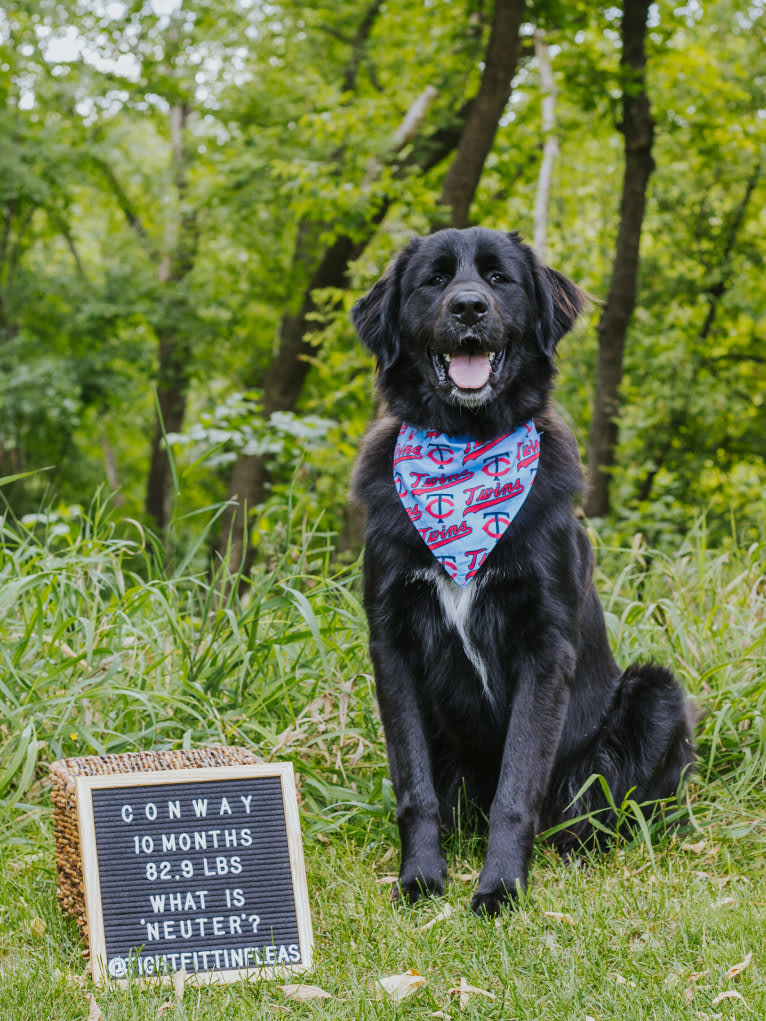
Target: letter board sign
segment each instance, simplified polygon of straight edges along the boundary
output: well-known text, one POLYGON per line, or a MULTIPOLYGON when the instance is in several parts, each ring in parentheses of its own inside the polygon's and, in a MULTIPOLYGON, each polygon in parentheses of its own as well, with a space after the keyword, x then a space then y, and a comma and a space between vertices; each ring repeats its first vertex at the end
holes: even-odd
POLYGON ((77 777, 76 786, 89 939, 94 981, 145 978, 183 970, 203 983, 308 970, 311 966, 312 934, 293 770, 291 764, 258 764, 77 777))

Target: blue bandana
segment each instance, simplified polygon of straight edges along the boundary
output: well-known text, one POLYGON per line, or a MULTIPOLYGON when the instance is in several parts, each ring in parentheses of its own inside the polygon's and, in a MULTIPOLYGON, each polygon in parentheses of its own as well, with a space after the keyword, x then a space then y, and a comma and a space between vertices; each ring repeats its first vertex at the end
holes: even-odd
POLYGON ((452 579, 463 587, 473 578, 524 503, 533 483, 539 458, 540 438, 531 420, 513 432, 482 443, 467 437, 450 437, 432 430, 418 430, 403 423, 396 445, 393 464, 394 482, 407 514, 426 545, 452 579))

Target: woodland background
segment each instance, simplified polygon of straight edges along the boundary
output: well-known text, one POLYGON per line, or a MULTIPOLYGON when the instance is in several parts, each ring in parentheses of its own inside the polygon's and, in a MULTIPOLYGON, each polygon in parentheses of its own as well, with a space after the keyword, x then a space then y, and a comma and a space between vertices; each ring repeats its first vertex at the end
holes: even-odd
POLYGON ((300 1008, 316 1019, 457 1017, 459 987, 473 986, 465 1017, 708 1021, 766 1014, 762 908, 766 900, 766 450, 765 239, 766 79, 763 0, 601 3, 505 0, 284 0, 8 0, 0 19, 0 1021, 96 1021, 267 1019, 286 1009, 280 988, 260 981, 171 995, 163 986, 95 989, 84 971, 82 936, 58 908, 48 763, 64 757, 217 743, 241 745, 296 766, 316 944, 312 982, 331 995, 300 1008), (558 399, 580 442, 592 476, 584 505, 611 644, 620 663, 652 659, 671 667, 700 708, 696 769, 680 800, 652 818, 628 796, 617 809, 610 853, 579 870, 537 843, 530 903, 495 926, 466 908, 483 859, 483 840, 459 825, 445 844, 451 877, 444 898, 396 911, 389 904, 398 837, 359 596, 359 521, 345 500, 357 444, 375 410, 372 361, 353 336, 348 311, 412 233, 473 222, 522 232, 546 259, 600 300, 561 347, 558 399), (375 998, 375 981, 413 968, 427 984, 401 1004, 375 998))
POLYGON ((766 516, 764 398, 766 67, 763 60, 764 4, 725 0, 613 4, 466 0, 373 0, 298 3, 251 0, 91 0, 67 3, 11 0, 0 17, 0 471, 3 496, 17 517, 63 530, 98 491, 121 517, 138 519, 177 553, 206 530, 205 550, 226 556, 235 570, 269 558, 283 528, 285 499, 349 550, 358 547, 358 528, 345 500, 355 450, 374 409, 371 360, 352 335, 348 309, 412 232, 470 223, 521 231, 550 262, 604 302, 562 346, 558 397, 590 461, 593 488, 585 509, 625 538, 641 531, 652 545, 673 546, 703 513, 714 541, 757 539, 766 516))

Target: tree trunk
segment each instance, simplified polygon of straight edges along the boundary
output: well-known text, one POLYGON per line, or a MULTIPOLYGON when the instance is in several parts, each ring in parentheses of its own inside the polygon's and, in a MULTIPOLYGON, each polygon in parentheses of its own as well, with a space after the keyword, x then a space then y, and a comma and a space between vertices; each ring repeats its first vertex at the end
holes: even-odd
POLYGON ((157 411, 151 449, 150 464, 147 480, 146 511, 160 531, 165 532, 171 518, 173 499, 173 474, 165 438, 167 434, 181 432, 184 420, 189 380, 188 373, 190 351, 188 343, 181 333, 171 330, 160 338, 158 349, 158 372, 156 389, 157 411))
POLYGON ((586 515, 602 517, 610 512, 610 473, 615 463, 625 340, 636 302, 640 241, 648 181, 654 166, 652 151, 654 124, 645 87, 645 51, 644 46, 649 0, 625 0, 623 13, 621 67, 623 83, 623 122, 620 128, 624 136, 625 164, 619 226, 610 289, 598 327, 598 362, 595 394, 588 449, 589 484, 584 503, 586 515))
MULTIPOLYGON (((311 330, 311 315, 316 309, 313 294, 316 289, 345 287, 349 263, 359 257, 387 212, 389 200, 385 199, 370 222, 367 238, 357 241, 342 235, 322 254, 304 292, 300 308, 295 315, 285 313, 280 324, 278 349, 262 380, 264 417, 268 418, 274 411, 292 411, 298 403, 315 349, 305 338, 311 330)), ((242 455, 235 464, 227 493, 228 505, 222 519, 222 528, 218 548, 219 557, 227 561, 231 573, 248 574, 252 563, 252 551, 248 531, 248 511, 266 499, 269 480, 268 467, 264 455, 242 455)), ((393 138, 389 160, 412 142, 437 91, 429 86, 415 101, 393 138)), ((307 248, 318 231, 315 224, 301 224, 293 258, 294 265, 308 262, 307 248)), ((366 182, 370 185, 385 164, 380 160, 374 160, 366 170, 366 182)), ((424 167, 437 158, 438 148, 428 149, 423 155, 424 167)), ((440 139, 440 145, 449 144, 445 139, 440 139)))
MULTIPOLYGON (((455 217, 466 220, 484 164, 509 97, 517 60, 518 31, 524 8, 524 0, 497 0, 492 27, 485 57, 485 69, 478 95, 460 111, 462 125, 458 133, 451 129, 431 138, 421 151, 416 143, 401 169, 411 168, 414 161, 423 171, 433 166, 457 147, 457 152, 447 174, 441 201, 450 208, 454 226, 466 225, 455 217)), ((315 309, 312 293, 317 288, 346 286, 346 274, 349 262, 360 255, 387 211, 388 203, 385 199, 370 224, 368 238, 357 242, 342 236, 324 253, 305 291, 300 309, 295 316, 285 315, 281 322, 279 350, 263 379, 263 409, 266 417, 276 410, 292 410, 298 402, 314 350, 304 339, 311 325, 308 315, 315 309)), ((222 520, 222 531, 218 551, 220 558, 227 560, 232 573, 248 574, 252 558, 247 522, 247 510, 265 499, 269 476, 264 457, 255 455, 240 458, 234 468, 228 494, 230 504, 222 520)), ((435 92, 427 88, 413 105, 393 139, 386 161, 392 161, 396 154, 413 141, 435 92)), ((367 184, 382 169, 383 161, 372 161, 366 173, 367 184)))
MULTIPOLYGON (((315 310, 313 291, 320 287, 343 287, 348 263, 356 246, 348 237, 340 236, 316 261, 315 238, 321 234, 324 225, 306 220, 299 224, 293 258, 293 266, 311 274, 300 307, 295 315, 285 312, 280 323, 278 349, 262 380, 264 414, 267 419, 276 410, 290 411, 296 406, 309 368, 313 349, 304 338, 310 331, 309 315, 315 310)), ((240 573, 243 578, 249 573, 252 559, 252 548, 249 538, 248 512, 265 499, 270 478, 264 455, 241 455, 235 463, 229 483, 218 546, 218 556, 227 563, 232 574, 240 573)), ((356 88, 359 69, 364 59, 369 38, 384 0, 371 0, 352 42, 350 57, 343 74, 343 92, 352 94, 356 88)), ((375 175, 372 166, 367 173, 375 175)))
POLYGON ((123 507, 125 503, 125 498, 122 492, 116 456, 105 427, 102 425, 100 432, 100 441, 104 463, 104 470, 112 495, 112 501, 116 507, 123 507))
MULTIPOLYGON (((313 297, 314 290, 330 287, 340 288, 346 285, 345 274, 357 247, 350 238, 341 235, 324 254, 305 291, 300 308, 294 316, 285 312, 280 325, 278 350, 263 378, 263 413, 266 420, 273 412, 295 409, 315 350, 306 339, 312 325, 309 317, 316 309, 313 297)), ((222 528, 218 551, 220 557, 227 560, 231 572, 246 575, 251 565, 252 553, 248 530, 248 511, 266 499, 269 476, 265 455, 242 455, 235 464, 228 489, 228 504, 222 519, 222 528)), ((295 258, 300 259, 304 254, 297 249, 295 258)))
POLYGON ((555 134, 555 86, 549 50, 543 30, 537 29, 534 35, 535 51, 539 66, 542 100, 543 157, 539 171, 534 216, 534 248, 539 259, 545 262, 546 254, 549 199, 554 166, 559 150, 558 140, 555 134))
POLYGON ((188 153, 185 142, 185 132, 189 111, 185 103, 177 103, 171 110, 170 119, 174 183, 179 217, 170 220, 165 241, 165 253, 158 271, 158 277, 168 288, 164 321, 155 328, 158 336, 157 411, 147 482, 146 511, 162 533, 167 529, 172 511, 173 493, 173 472, 165 438, 167 434, 181 432, 185 414, 191 356, 188 300, 182 289, 183 282, 193 268, 197 249, 198 233, 196 210, 188 203, 188 153))
POLYGON ((450 220, 453 227, 463 228, 469 225, 469 211, 488 155, 492 147, 498 126, 511 94, 511 83, 516 70, 518 50, 518 34, 525 7, 524 0, 496 0, 491 30, 484 61, 485 66, 479 91, 466 120, 455 157, 444 179, 440 201, 450 209, 450 220))

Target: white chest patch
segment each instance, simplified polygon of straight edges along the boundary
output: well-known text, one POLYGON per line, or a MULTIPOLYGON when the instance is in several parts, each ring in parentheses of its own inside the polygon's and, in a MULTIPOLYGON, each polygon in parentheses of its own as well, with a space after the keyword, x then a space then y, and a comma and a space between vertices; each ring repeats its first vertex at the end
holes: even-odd
POLYGON ((429 579, 435 587, 446 619, 454 628, 460 639, 466 656, 479 675, 484 693, 490 701, 494 702, 494 696, 489 684, 488 674, 486 664, 470 638, 467 627, 476 589, 476 581, 463 588, 453 582, 440 568, 429 574, 429 579))

